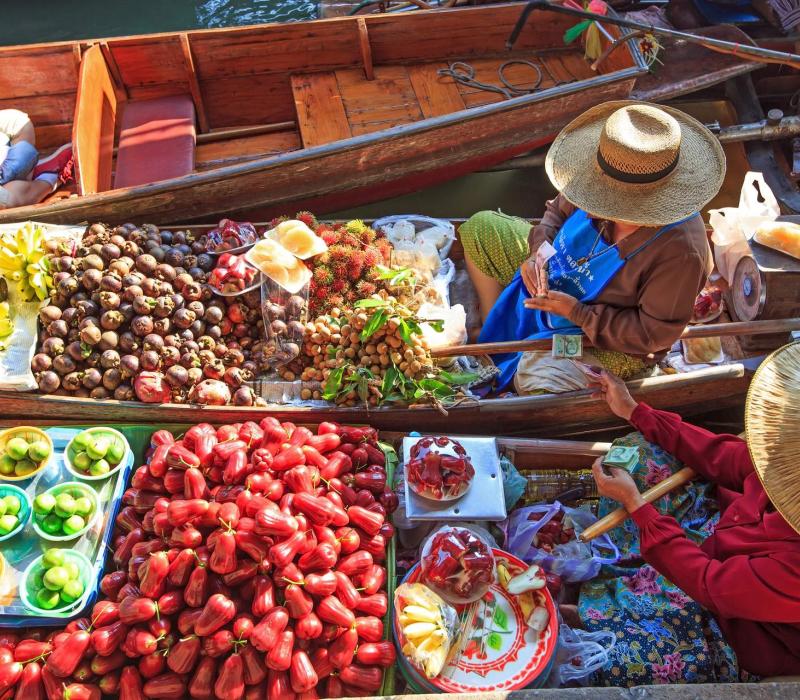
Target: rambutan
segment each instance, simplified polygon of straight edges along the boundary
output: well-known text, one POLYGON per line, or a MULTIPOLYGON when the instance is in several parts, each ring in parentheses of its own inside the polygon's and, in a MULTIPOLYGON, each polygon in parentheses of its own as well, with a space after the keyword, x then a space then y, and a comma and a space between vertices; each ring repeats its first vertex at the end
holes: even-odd
POLYGON ((339 278, 333 279, 330 285, 333 292, 339 293, 343 292, 348 288, 348 281, 340 277, 339 278))
POLYGON ((356 290, 361 298, 366 298, 370 296, 376 292, 377 288, 375 284, 366 280, 362 280, 356 284, 356 290))
POLYGON ((376 239, 378 235, 375 230, 370 227, 366 227, 362 233, 361 236, 363 242, 368 245, 373 243, 376 239))
POLYGON ((329 247, 339 243, 341 239, 340 233, 329 229, 318 234, 322 239, 329 247))
POLYGON ((346 264, 349 262, 350 250, 342 244, 337 244, 330 247, 328 251, 330 256, 331 264, 342 263, 346 264))
POLYGON ((356 219, 354 220, 348 221, 345 225, 346 230, 350 233, 358 236, 362 234, 367 227, 363 220, 356 219))
POLYGON ((365 266, 370 267, 370 268, 383 262, 383 257, 381 253, 377 248, 371 246, 364 249, 365 259, 365 266))
POLYGON ((331 268, 326 265, 317 265, 313 272, 313 278, 316 283, 322 285, 330 285, 334 280, 334 276, 331 270, 331 268))
POLYGON ((301 221, 306 224, 309 228, 314 229, 317 225, 317 220, 315 216, 310 212, 307 211, 297 212, 295 219, 301 221))
POLYGON ((327 301, 328 308, 337 307, 341 307, 344 303, 344 296, 341 294, 332 294, 327 301))
POLYGON ((386 238, 380 238, 375 241, 374 245, 378 249, 382 256, 385 264, 389 263, 391 259, 391 255, 393 248, 391 244, 386 238))
POLYGON ((353 303, 359 300, 360 297, 356 291, 351 289, 344 295, 345 299, 348 303, 353 303))
POLYGON ((321 301, 327 299, 330 293, 330 287, 325 285, 321 285, 317 287, 314 293, 315 298, 321 301))

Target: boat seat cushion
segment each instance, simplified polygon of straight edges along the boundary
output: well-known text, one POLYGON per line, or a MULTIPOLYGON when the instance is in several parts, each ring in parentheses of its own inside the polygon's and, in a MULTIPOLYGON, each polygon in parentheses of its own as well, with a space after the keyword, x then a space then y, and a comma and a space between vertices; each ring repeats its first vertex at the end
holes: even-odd
POLYGON ((194 171, 196 134, 194 105, 190 95, 178 95, 153 99, 129 102, 125 104, 121 121, 119 143, 114 184, 114 189, 146 184, 157 181, 186 175, 194 171))

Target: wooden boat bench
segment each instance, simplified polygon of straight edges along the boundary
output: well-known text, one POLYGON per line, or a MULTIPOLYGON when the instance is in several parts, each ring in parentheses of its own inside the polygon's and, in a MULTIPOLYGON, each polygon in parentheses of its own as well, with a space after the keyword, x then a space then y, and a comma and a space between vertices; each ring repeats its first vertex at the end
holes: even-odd
POLYGON ((183 176, 193 172, 195 165, 196 126, 194 102, 189 94, 126 102, 122 115, 114 181, 114 189, 147 184, 154 181, 183 176))

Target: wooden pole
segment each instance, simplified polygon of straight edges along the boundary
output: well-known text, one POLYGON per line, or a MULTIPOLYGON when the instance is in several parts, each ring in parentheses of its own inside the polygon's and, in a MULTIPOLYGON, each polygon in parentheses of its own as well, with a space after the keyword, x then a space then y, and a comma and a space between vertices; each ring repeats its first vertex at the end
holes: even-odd
MULTIPOLYGON (((652 503, 668 493, 692 480, 696 475, 695 471, 688 467, 685 467, 642 494, 644 500, 648 503, 652 503)), ((579 539, 584 542, 588 542, 619 526, 629 517, 629 513, 623 508, 619 508, 587 528, 579 535, 579 539)))
MULTIPOLYGON (((762 335, 800 330, 800 318, 736 322, 688 326, 681 335, 679 339, 687 339, 739 335, 762 335)), ((462 345, 436 349, 431 352, 432 357, 475 356, 552 349, 552 338, 545 339, 510 341, 462 345)), ((591 347, 591 343, 584 335, 583 342, 585 347, 591 347)))

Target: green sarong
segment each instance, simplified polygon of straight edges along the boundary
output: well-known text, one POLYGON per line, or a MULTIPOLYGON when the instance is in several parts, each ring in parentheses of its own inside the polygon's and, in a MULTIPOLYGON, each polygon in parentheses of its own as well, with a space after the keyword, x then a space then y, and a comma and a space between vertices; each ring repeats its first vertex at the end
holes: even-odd
POLYGON ((496 279, 504 286, 508 285, 521 265, 529 256, 528 237, 533 224, 522 219, 493 211, 481 211, 469 218, 459 229, 459 234, 466 256, 485 274, 496 279))

